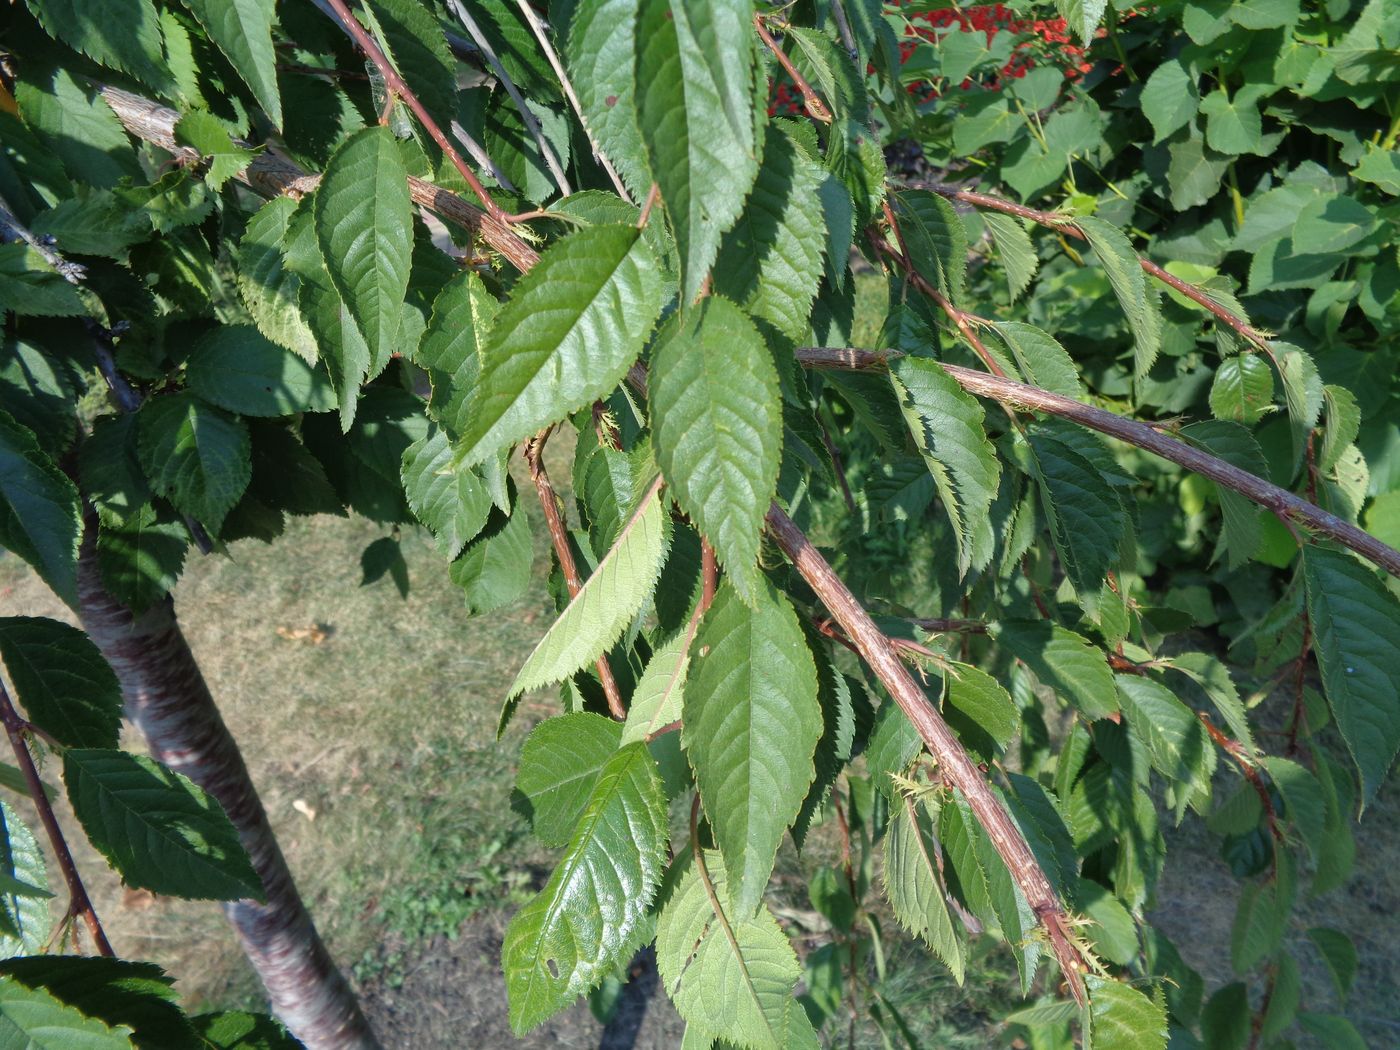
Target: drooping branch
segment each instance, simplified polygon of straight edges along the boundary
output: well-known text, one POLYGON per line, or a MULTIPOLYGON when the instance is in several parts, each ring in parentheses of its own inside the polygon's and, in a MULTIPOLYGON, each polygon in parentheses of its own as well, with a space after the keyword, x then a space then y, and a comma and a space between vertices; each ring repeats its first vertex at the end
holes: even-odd
POLYGON ((51 845, 69 893, 68 918, 80 917, 87 926, 99 954, 110 957, 115 954, 99 921, 78 871, 23 734, 27 726, 16 710, 4 685, 0 682, 0 716, 28 790, 51 845))
POLYGON ((803 97, 806 111, 813 119, 829 124, 834 120, 831 110, 805 77, 798 71, 773 35, 767 28, 762 14, 756 13, 754 17, 754 24, 759 37, 794 83, 803 97))
POLYGON ((1084 1003, 1084 960, 1070 931, 1070 917, 1015 822, 997 799, 988 782, 945 721, 910 674, 889 639, 879 629, 849 589, 793 521, 774 502, 766 515, 767 529, 918 732, 947 782, 961 792, 1048 936, 1051 949, 1077 1002, 1084 1003))
MULTIPOLYGON (((1037 223, 1079 240, 1088 240, 1070 216, 1030 208, 990 194, 956 189, 936 183, 914 181, 906 185, 937 193, 942 196, 979 208, 996 211, 1037 223)), ((1170 273, 1139 253, 1137 260, 1142 270, 1203 308, 1250 343, 1267 353, 1272 353, 1267 336, 1196 286, 1170 273)))
MULTIPOLYGON (((560 512, 560 502, 543 462, 543 448, 553 427, 548 427, 524 445, 524 456, 544 514, 553 547, 571 599, 576 598, 583 585, 570 544, 568 532, 560 512)), ((597 659, 596 667, 610 713, 616 720, 625 721, 626 711, 619 688, 605 653, 597 659)))
MULTIPOLYGON (((476 207, 449 190, 410 175, 407 182, 413 201, 432 210, 444 219, 482 238, 520 271, 528 270, 538 259, 538 253, 521 239, 503 217, 476 207)), ((192 164, 198 161, 199 152, 176 142, 175 127, 181 116, 178 112, 121 89, 104 85, 100 93, 129 133, 170 153, 181 163, 192 164)), ((309 174, 289 159, 267 149, 256 156, 238 178, 253 188, 269 196, 282 195, 302 196, 315 190, 321 177, 309 174)))
MULTIPOLYGON (((1353 550, 1400 579, 1400 553, 1365 531, 1293 493, 1148 425, 1037 387, 944 362, 940 366, 968 392, 1015 408, 1052 414, 1143 449, 1186 468, 1239 493, 1280 516, 1353 550)), ((806 367, 824 367, 884 369, 891 354, 850 348, 797 348, 796 359, 806 367)))

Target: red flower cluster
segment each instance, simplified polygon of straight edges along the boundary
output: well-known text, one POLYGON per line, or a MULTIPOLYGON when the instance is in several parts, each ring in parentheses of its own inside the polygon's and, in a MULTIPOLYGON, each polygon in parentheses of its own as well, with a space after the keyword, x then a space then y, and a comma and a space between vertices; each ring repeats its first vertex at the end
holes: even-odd
MULTIPOLYGON (((1015 44, 1011 57, 999 71, 1002 78, 1021 78, 1036 65, 1037 59, 1056 58, 1069 79, 1078 78, 1092 69, 1092 63, 1086 60, 1084 48, 1075 44, 1064 18, 1040 19, 1021 19, 1001 3, 964 7, 952 7, 912 13, 904 37, 899 43, 901 64, 907 62, 922 43, 935 41, 943 32, 956 26, 960 32, 983 31, 989 46, 997 33, 1008 32, 1024 37, 1015 44)), ((800 115, 804 110, 801 94, 789 83, 777 82, 769 108, 770 115, 800 115)), ((908 85, 906 90, 923 102, 931 101, 939 93, 925 82, 908 85)), ((1106 30, 1099 28, 1095 37, 1106 36, 1106 30)))

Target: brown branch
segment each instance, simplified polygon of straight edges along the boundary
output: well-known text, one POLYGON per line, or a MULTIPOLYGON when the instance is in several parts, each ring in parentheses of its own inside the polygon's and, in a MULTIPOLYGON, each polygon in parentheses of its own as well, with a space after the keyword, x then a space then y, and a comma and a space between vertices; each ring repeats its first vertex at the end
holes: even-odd
POLYGON ((824 123, 830 123, 834 120, 831 110, 811 85, 797 70, 778 42, 764 25, 763 15, 755 13, 754 24, 760 38, 773 54, 803 96, 806 110, 811 117, 824 123))
MULTIPOLYGON (((482 238, 522 273, 538 262, 538 253, 521 239, 499 212, 483 211, 453 192, 410 175, 407 180, 413 202, 432 210, 444 219, 482 238)), ((198 160, 199 152, 176 142, 174 128, 180 117, 179 112, 118 88, 103 86, 100 91, 104 99, 130 134, 170 152, 182 164, 198 160)), ((290 160, 269 150, 259 153, 238 177, 240 181, 267 195, 303 196, 314 191, 320 180, 319 176, 309 174, 290 160)))
POLYGON ((1042 926, 1075 1001, 1084 1003, 1084 960, 1071 934, 1069 916, 1016 824, 1002 807, 984 776, 896 654, 895 648, 809 540, 775 502, 766 517, 768 530, 850 639, 875 674, 918 731, 947 781, 961 791, 1042 926))
MULTIPOLYGON (((525 443, 524 453, 531 479, 534 484, 547 524, 555 554, 558 561, 571 599, 577 596, 583 585, 571 547, 567 529, 560 512, 560 500, 547 474, 543 461, 543 447, 553 427, 549 427, 525 443)), ((626 712, 619 688, 606 656, 602 654, 596 662, 596 668, 606 699, 610 714, 619 721, 626 721, 626 712)))
POLYGON ((475 174, 387 57, 342 0, 326 0, 335 17, 382 76, 390 93, 406 103, 433 140, 450 160, 489 212, 499 218, 505 215, 482 185, 475 174))
POLYGON ((1221 731, 1205 712, 1196 711, 1196 715, 1213 741, 1234 761, 1261 801, 1271 835, 1276 840, 1282 841, 1282 833, 1278 825, 1277 815, 1273 805, 1269 790, 1246 748, 1240 743, 1221 731))
POLYGON ((4 685, 0 682, 0 715, 39 818, 45 829, 69 892, 68 917, 81 917, 87 926, 99 954, 110 957, 115 954, 98 919, 87 893, 23 735, 24 728, 27 724, 18 714, 4 685))
MULTIPOLYGON (((910 186, 931 191, 952 200, 957 200, 975 207, 998 211, 1034 222, 1080 240, 1088 240, 1071 218, 1056 213, 1037 210, 992 195, 964 190, 956 190, 935 183, 909 182, 910 186)), ((1143 256, 1137 255, 1139 265, 1145 272, 1196 303, 1249 342, 1266 351, 1271 351, 1267 337, 1196 286, 1177 277, 1143 256)))
MULTIPOLYGON (((940 365, 968 392, 1017 408, 1055 415, 1128 443, 1173 462, 1241 494, 1282 517, 1351 549, 1400 579, 1400 552, 1346 521, 1288 491, 1143 423, 1013 380, 946 363, 940 365)), ((830 348, 797 348, 796 360, 809 367, 828 367, 830 348)), ((884 365, 873 352, 863 351, 858 359, 865 368, 877 369, 884 365)))

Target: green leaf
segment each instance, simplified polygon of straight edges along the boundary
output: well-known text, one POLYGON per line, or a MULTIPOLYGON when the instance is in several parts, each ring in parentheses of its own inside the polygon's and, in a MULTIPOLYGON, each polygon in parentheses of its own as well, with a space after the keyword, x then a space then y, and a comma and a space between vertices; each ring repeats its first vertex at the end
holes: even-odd
POLYGON ((1293 250, 1295 254, 1320 255, 1345 251, 1366 238, 1376 226, 1377 214, 1373 209, 1351 197, 1325 194, 1315 197, 1303 206, 1292 229, 1293 250))
POLYGON ((1323 958, 1340 1000, 1346 1000, 1358 969, 1358 956, 1356 948, 1350 937, 1341 931, 1324 927, 1315 927, 1308 930, 1308 936, 1323 958))
POLYGON ((763 520, 775 492, 780 467, 783 426, 778 377, 770 355, 753 324, 729 300, 710 296, 693 310, 682 313, 662 329, 653 352, 649 389, 657 461, 678 503, 713 546, 728 575, 745 599, 752 599, 759 587, 757 563, 763 520))
POLYGON ((244 898, 264 900, 263 888, 231 822, 217 802, 187 778, 148 758, 120 751, 70 748, 63 755, 64 773, 69 799, 91 842, 121 874, 127 885, 190 899, 236 900, 244 898))
POLYGON ((49 587, 70 607, 77 608, 77 558, 82 529, 82 512, 77 488, 41 449, 33 433, 0 410, 0 545, 29 563, 49 587))
POLYGON ((79 316, 87 313, 87 309, 73 285, 53 269, 37 250, 21 242, 0 245, 0 309, 22 316, 79 316))
POLYGON ((653 591, 662 568, 669 541, 665 503, 658 495, 659 483, 654 485, 619 535, 616 542, 527 659, 509 691, 502 726, 509 717, 513 699, 526 692, 563 679, 593 662, 614 644, 653 591))
POLYGON ((633 692, 621 738, 623 744, 645 739, 651 734, 681 719, 683 692, 690 663, 689 650, 691 634, 684 629, 656 648, 633 692))
POLYGON ((1237 91, 1232 98, 1222 89, 1210 92, 1201 99, 1200 112, 1206 116, 1206 143, 1213 149, 1232 156, 1242 154, 1260 152, 1263 148, 1261 115, 1253 93, 1246 90, 1237 91))
POLYGON ((60 1001, 42 988, 30 988, 10 976, 0 976, 0 1046, 17 1050, 132 1050, 131 1030, 125 1026, 115 1029, 60 1001))
POLYGON ((567 850, 544 889, 515 915, 507 930, 502 951, 512 1029, 519 1036, 595 986, 637 947, 643 922, 662 875, 667 832, 665 799, 656 767, 644 743, 625 745, 611 756, 598 775, 567 850))
POLYGON ((453 583, 463 589, 469 610, 478 614, 492 611, 519 598, 530 587, 533 552, 531 532, 524 510, 516 503, 509 515, 497 508, 492 511, 484 530, 448 568, 453 583))
POLYGON ((1055 338, 1040 328, 1019 322, 998 322, 993 325, 994 330, 1011 351, 1026 382, 1052 392, 1078 400, 1085 400, 1085 393, 1075 361, 1055 338))
POLYGON ((754 55, 753 8, 750 0, 714 0, 700 5, 676 0, 642 0, 639 6, 635 83, 647 85, 637 100, 637 120, 653 174, 674 230, 681 258, 682 306, 693 302, 716 257, 721 237, 736 221, 759 170, 754 55))
POLYGON ((365 20, 400 74, 410 81, 416 94, 439 125, 445 128, 458 116, 457 101, 456 65, 441 25, 432 9, 415 0, 373 0, 364 10, 365 20))
POLYGON ((1188 652, 1171 658, 1171 665, 1200 686, 1220 713, 1231 734, 1251 755, 1257 752, 1244 704, 1225 664, 1214 656, 1200 652, 1188 652))
POLYGON ((913 266, 948 299, 955 304, 962 302, 966 278, 968 241, 965 226, 950 202, 940 195, 926 191, 909 191, 895 196, 900 229, 913 266))
POLYGON ((566 41, 567 65, 584 115, 604 155, 610 160, 637 201, 646 195, 652 180, 637 118, 635 63, 636 35, 639 0, 604 0, 576 5, 566 41))
POLYGON ((1144 746, 1153 768, 1164 777, 1183 785, 1189 790, 1178 798, 1178 821, 1188 799, 1198 793, 1209 793, 1216 762, 1215 750, 1202 725, 1191 710, 1160 683, 1152 679, 1135 675, 1118 674, 1115 679, 1119 701, 1130 731, 1144 746))
POLYGON ((1069 25, 1080 37, 1086 47, 1093 40, 1095 33, 1107 7, 1107 0, 1056 0, 1056 8, 1069 25))
POLYGON ((1092 1050, 1165 1050, 1167 1043, 1167 1018, 1165 1008, 1156 997, 1150 998, 1138 990, 1110 978, 1090 975, 1085 978, 1089 993, 1089 1037, 1084 1041, 1088 1050, 1092 1039, 1092 1050))
POLYGON ((1347 388, 1330 384, 1323 386, 1326 425, 1320 450, 1318 454, 1318 468, 1325 472, 1330 471, 1337 466, 1346 447, 1356 439, 1360 430, 1361 414, 1356 396, 1347 388))
POLYGON ((1273 397, 1274 387, 1272 370, 1262 356, 1253 354, 1240 354, 1225 360, 1216 371, 1209 397, 1212 412, 1217 419, 1234 421, 1251 426, 1273 410, 1273 397))
MULTIPOLYGON (((1199 445, 1233 465, 1260 477, 1268 476, 1267 462, 1255 438, 1243 425, 1222 420, 1207 420, 1181 428, 1181 435, 1194 444, 1199 445)), ((1263 535, 1262 508, 1255 502, 1227 487, 1213 486, 1222 511, 1222 530, 1220 542, 1227 553, 1229 567, 1234 570, 1257 553, 1263 535)))
POLYGON ((607 394, 621 380, 641 349, 661 308, 662 282, 652 253, 633 226, 594 226, 577 230, 551 245, 532 269, 515 286, 511 298, 496 317, 483 354, 477 390, 461 440, 461 461, 471 465, 536 433, 539 429, 607 394))
POLYGON ((220 325, 201 338, 191 353, 186 366, 187 388, 205 401, 241 415, 271 417, 330 410, 336 407, 335 393, 324 373, 313 369, 303 360, 248 325, 220 325))
POLYGON ((186 527, 181 521, 138 515, 124 523, 104 524, 99 531, 97 545, 99 569, 103 584, 115 597, 139 615, 164 598, 176 583, 182 570, 189 543, 186 527))
POLYGON ((1376 186, 1391 196, 1400 196, 1400 151, 1379 148, 1373 144, 1368 144, 1366 154, 1352 171, 1353 178, 1376 186))
POLYGON ((217 532, 225 517, 247 488, 251 475, 251 442, 245 422, 205 403, 185 392, 149 399, 138 413, 138 455, 153 488, 177 507, 217 532))
MULTIPOLYGON (((61 160, 69 175, 100 189, 107 189, 117 185, 123 177, 142 178, 141 171, 124 128, 105 100, 92 88, 81 86, 70 72, 60 68, 46 75, 43 82, 20 81, 15 84, 14 95, 24 121, 61 160)), ((46 232, 37 222, 31 228, 34 233, 46 232)), ((60 248, 73 251, 60 240, 60 248)))
POLYGON ((1160 349, 1160 320, 1155 293, 1148 286, 1137 255, 1127 237, 1116 227, 1096 217, 1082 217, 1075 221, 1094 250, 1122 307, 1135 338, 1134 370, 1137 377, 1146 377, 1160 349))
POLYGON ((301 281, 296 272, 285 263, 283 251, 299 203, 288 197, 277 197, 264 204, 249 221, 237 251, 238 287, 243 301, 258 328, 267 338, 293 351, 308 362, 314 362, 319 357, 315 337, 301 314, 298 304, 301 281))
POLYGON ((157 12, 150 0, 26 0, 27 5, 47 32, 98 63, 130 74, 162 94, 168 94, 173 84, 162 54, 162 36, 157 12))
POLYGON ((536 835, 544 845, 554 847, 566 845, 572 835, 603 769, 622 743, 622 728, 617 722, 597 714, 582 712, 553 717, 542 722, 528 736, 521 752, 516 784, 519 800, 517 806, 529 820, 536 835))
POLYGON ((0 801, 0 875, 8 887, 0 895, 0 958, 40 952, 49 940, 52 923, 49 910, 44 854, 32 834, 8 803, 0 801), (32 890, 44 891, 36 895, 32 890))
POLYGON ((893 808, 885 841, 883 875, 885 890, 897 919, 910 933, 922 939, 950 970, 959 985, 964 982, 965 970, 963 946, 955 931, 944 896, 944 888, 931 827, 913 799, 902 798, 893 808))
POLYGON ((810 311, 823 271, 822 257, 827 235, 820 192, 826 174, 781 130, 770 127, 766 135, 762 166, 738 221, 724 238, 714 269, 715 290, 741 304, 752 317, 767 321, 791 340, 800 340, 807 330, 810 311))
POLYGON ((804 1012, 792 994, 802 971, 791 945, 766 905, 751 918, 738 918, 721 856, 716 852, 705 852, 704 861, 721 914, 717 913, 693 859, 657 919, 657 968, 668 995, 691 1029, 705 1032, 709 1041, 720 1037, 733 1044, 765 1050, 815 1050, 820 1045, 804 1012))
POLYGON ((1327 819, 1325 798, 1317 776, 1297 762, 1278 756, 1266 756, 1261 760, 1274 785, 1283 797, 1289 822, 1294 826, 1307 849, 1315 858, 1319 857, 1324 841, 1327 819))
POLYGON ((371 127, 352 134, 333 154, 315 194, 312 213, 317 243, 331 280, 369 348, 371 361, 386 361, 395 349, 408 284, 412 246, 412 209, 404 163, 392 133, 387 128, 371 127))
POLYGON ((1289 927, 1296 898, 1296 873, 1292 854, 1271 842, 1267 848, 1273 848, 1277 859, 1276 870, 1260 879, 1246 884, 1241 893, 1232 929, 1231 942, 1231 961, 1236 974, 1244 975, 1281 950, 1284 938, 1289 927))
POLYGON ((1152 124, 1154 132, 1153 144, 1160 143, 1192 120, 1200 108, 1200 98, 1195 77, 1191 74, 1179 57, 1162 62, 1147 79, 1140 97, 1140 103, 1143 113, 1152 124))
POLYGON ((428 371, 432 386, 428 413, 454 435, 461 435, 470 423, 471 402, 480 368, 481 350, 501 305, 487 290, 479 275, 469 269, 448 280, 433 302, 432 316, 415 357, 416 362, 428 371))
POLYGON ((1303 1012, 1298 1015, 1298 1023, 1316 1038, 1318 1045, 1324 1046, 1331 1050, 1368 1050, 1368 1043, 1360 1034, 1350 1020, 1341 1015, 1312 1012, 1303 1012))
POLYGON ((1028 286, 1037 272, 1039 260, 1032 242, 1023 223, 1019 218, 991 211, 982 213, 980 217, 990 232, 1007 278, 1010 298, 1013 303, 1028 286))
POLYGON ((15 693, 30 721, 67 746, 116 748, 122 711, 121 686, 101 653, 82 631, 52 619, 29 617, 0 617, 0 652, 15 693))
POLYGON ((276 71, 276 59, 272 39, 275 0, 184 0, 212 39, 246 83, 274 126, 281 127, 282 111, 276 71))
POLYGON ((444 432, 434 426, 428 434, 404 451, 402 463, 402 480, 407 501, 414 514, 434 535, 439 551, 448 559, 455 559, 469 541, 479 533, 487 522, 492 506, 490 494, 484 481, 471 469, 452 465, 453 450, 444 432))
POLYGON ((1204 137, 1193 127, 1188 137, 1168 144, 1169 161, 1167 180, 1170 187, 1170 197, 1173 208, 1182 211, 1208 203, 1220 189, 1222 179, 1230 163, 1230 158, 1207 147, 1204 137))
POLYGON ((1311 431, 1317 424, 1324 402, 1324 386, 1312 357, 1300 348, 1283 343, 1274 343, 1275 358, 1283 385, 1290 420, 1295 468, 1301 460, 1311 431))
POLYGON ((732 881, 737 918, 752 917, 759 904, 783 833, 797 815, 815 775, 813 756, 822 727, 815 665, 793 608, 772 585, 761 579, 750 609, 728 581, 720 588, 692 646, 692 668, 684 689, 682 743, 691 762, 708 818, 732 881))
POLYGON ((987 733, 999 747, 1004 748, 1010 743, 1020 725, 1020 714, 1010 695, 990 674, 969 664, 949 660, 945 679, 947 683, 947 702, 987 733))
POLYGON ((1373 799, 1400 749, 1400 708, 1395 701, 1400 692, 1400 638, 1393 626, 1400 622, 1400 601, 1378 581, 1371 570, 1346 554, 1310 545, 1304 555, 1307 602, 1324 689, 1338 728, 1358 768, 1362 783, 1362 808, 1373 799))
POLYGON ((1129 521, 1122 501, 1103 472, 1078 450, 1038 425, 1029 434, 1039 476, 1043 506, 1050 521, 1052 535, 1068 576, 1081 596, 1098 594, 1108 571, 1119 561, 1119 550, 1129 521))
POLYGON ((194 148, 208 164, 204 180, 211 189, 218 190, 229 180, 245 169, 254 158, 254 152, 245 146, 236 144, 227 125, 206 110, 194 110, 181 117, 175 128, 176 143, 194 148))
POLYGON ((960 573, 987 565, 992 555, 993 539, 989 510, 997 491, 1001 465, 984 431, 982 407, 933 361, 925 358, 906 357, 893 362, 889 372, 909 430, 931 473, 958 541, 960 573))
POLYGON ((303 1050, 302 1044, 287 1034, 279 1022, 271 1017, 238 1011, 226 1011, 221 1013, 201 1014, 191 1019, 203 1040, 216 1050, 303 1050))
POLYGON ((1102 653, 1083 637, 1061 626, 1043 621, 1004 621, 996 633, 997 641, 1006 647, 1033 672, 1041 682, 1055 690, 1057 694, 1091 720, 1111 716, 1119 710, 1113 676, 1102 653))

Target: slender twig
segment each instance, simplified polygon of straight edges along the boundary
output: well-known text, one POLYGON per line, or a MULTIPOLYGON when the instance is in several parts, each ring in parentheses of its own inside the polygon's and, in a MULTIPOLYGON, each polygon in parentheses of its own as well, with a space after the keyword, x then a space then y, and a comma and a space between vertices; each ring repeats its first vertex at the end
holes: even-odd
MULTIPOLYGON (((538 259, 538 253, 518 236, 499 209, 484 211, 451 191, 410 175, 407 182, 413 203, 428 208, 445 220, 481 237, 521 272, 530 269, 538 259)), ((198 152, 178 143, 173 132, 181 114, 141 96, 110 86, 101 86, 100 93, 129 133, 170 153, 180 162, 192 162, 198 159, 198 152)), ((310 175, 293 162, 269 149, 257 154, 249 165, 235 177, 263 194, 301 197, 314 191, 319 184, 320 176, 310 175)))
POLYGON ((637 223, 637 229, 644 229, 648 223, 650 215, 655 205, 660 198, 659 184, 653 182, 641 209, 637 223))
MULTIPOLYGON (((1053 229, 1079 240, 1087 240, 1081 229, 1068 216, 1031 208, 988 194, 956 189, 935 183, 913 181, 908 183, 911 187, 929 190, 947 198, 988 210, 993 210, 1025 219, 1053 229)), ((1271 351, 1267 336, 1196 286, 1175 276, 1145 257, 1138 255, 1137 259, 1142 270, 1202 307, 1246 340, 1262 350, 1271 351)))
MULTIPOLYGON (((1286 490, 1145 424, 1027 384, 942 362, 940 366, 968 392, 1020 409, 1052 414, 1126 442, 1182 466, 1242 494, 1285 519, 1357 552, 1395 576, 1400 578, 1400 553, 1356 526, 1286 490)), ((830 348, 798 348, 795 356, 800 363, 814 367, 828 367, 830 348)), ((878 353, 860 350, 848 358, 874 370, 885 366, 878 353)))
POLYGON ((37 252, 58 274, 71 284, 78 286, 86 275, 86 269, 83 265, 66 260, 42 238, 36 236, 19 221, 3 197, 0 197, 0 240, 20 240, 37 252))
POLYGON ((859 62, 859 51, 847 16, 841 0, 830 0, 830 8, 840 37, 850 59, 854 62, 859 62))
POLYGON ((591 148, 594 157, 605 171, 619 196, 631 204, 631 198, 621 178, 602 150, 590 127, 574 88, 541 20, 528 0, 517 0, 517 5, 538 41, 558 80, 566 98, 577 117, 591 148))
POLYGON ((1269 829, 1273 839, 1282 841, 1282 833, 1279 827, 1276 813, 1268 787, 1245 746, 1222 732, 1205 712, 1196 711, 1197 717, 1214 743, 1232 759, 1260 799, 1269 829))
POLYGON ((24 728, 28 725, 18 714, 4 685, 0 682, 0 716, 40 820, 43 824, 69 892, 68 917, 82 917, 87 926, 99 954, 110 957, 115 954, 99 921, 82 881, 24 737, 24 728))
POLYGON ((824 445, 827 451, 847 509, 853 517, 859 514, 858 507, 846 476, 842 458, 835 444, 822 412, 818 409, 814 414, 820 430, 824 445))
POLYGON ((900 659, 890 639, 880 632, 867 612, 798 527, 775 502, 766 517, 768 530, 811 588, 839 624, 920 735, 948 782, 960 790, 1041 924, 1073 997, 1081 1004, 1086 1000, 1082 977, 1086 962, 1071 933, 1069 916, 1016 824, 999 802, 986 779, 900 659))
MULTIPOLYGON (((543 448, 553 427, 548 427, 535 437, 525 443, 524 452, 529 472, 543 510, 554 550, 571 599, 577 596, 583 585, 571 547, 567 529, 560 512, 560 500, 548 476, 543 461, 543 448)), ((610 714, 619 721, 626 721, 626 712, 619 688, 605 654, 596 661, 596 668, 606 699, 610 714)))
POLYGON ((406 103, 433 140, 452 162, 469 186, 489 212, 498 217, 503 217, 503 213, 446 135, 415 94, 402 78, 387 57, 342 0, 326 0, 336 19, 349 33, 383 78, 390 93, 406 103))
POLYGON ((697 609, 697 618, 705 613, 712 603, 718 587, 718 568, 715 554, 709 542, 702 538, 702 590, 701 599, 697 609))
POLYGON ((537 118, 522 96, 475 20, 461 0, 448 0, 448 5, 457 16, 473 42, 489 64, 494 76, 506 91, 518 112, 527 131, 535 142, 562 195, 569 196, 572 192, 559 159, 553 148, 544 135, 537 118))
POLYGON ((831 110, 812 86, 795 67, 778 42, 765 26, 763 15, 755 12, 754 24, 759 36, 794 83, 803 97, 806 110, 812 118, 825 123, 830 123, 834 120, 831 110))

